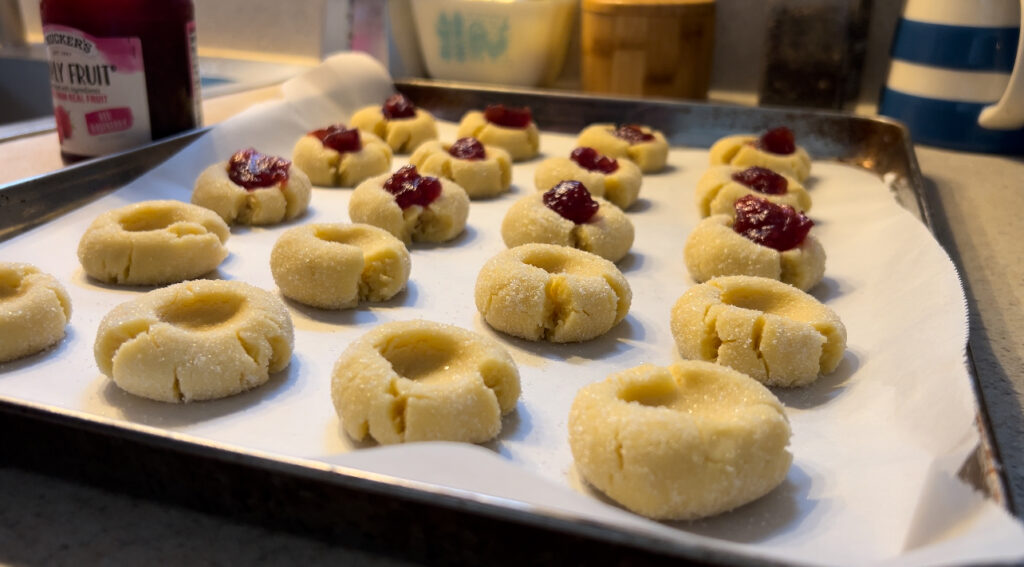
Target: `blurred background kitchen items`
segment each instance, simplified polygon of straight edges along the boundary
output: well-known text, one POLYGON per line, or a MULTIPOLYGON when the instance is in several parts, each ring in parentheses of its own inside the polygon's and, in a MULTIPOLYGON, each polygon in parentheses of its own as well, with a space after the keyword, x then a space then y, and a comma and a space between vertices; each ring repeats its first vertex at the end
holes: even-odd
POLYGON ((715 23, 715 0, 583 0, 581 26, 581 77, 583 90, 596 93, 699 99, 706 99, 711 78, 715 23))
POLYGON ((23 20, 19 3, 15 0, 0 0, 0 47, 23 46, 27 43, 23 20))
POLYGON ((1009 154, 1024 154, 1024 58, 1024 43, 1020 42, 1022 0, 908 0, 894 37, 889 74, 879 103, 879 113, 900 120, 908 126, 915 142, 962 150, 1009 154))
POLYGON ((769 0, 768 6, 765 56, 759 98, 760 104, 776 106, 792 106, 835 109, 847 109, 855 103, 859 92, 861 74, 865 57, 872 0, 769 0))
POLYGON ((429 76, 435 79, 481 82, 522 86, 548 86, 554 82, 562 68, 574 23, 577 0, 415 0, 411 5, 415 18, 422 56, 429 76))
MULTIPOLYGON (((204 98, 269 85, 283 80, 322 61, 328 54, 350 49, 368 52, 380 60, 397 80, 423 77, 458 78, 468 81, 510 83, 528 68, 543 70, 530 72, 545 86, 576 91, 582 88, 580 21, 585 0, 505 0, 291 0, 195 0, 199 65, 204 98), (441 60, 440 52, 422 53, 418 26, 434 35, 421 43, 440 46, 436 28, 438 21, 415 20, 416 11, 426 11, 429 3, 453 6, 494 4, 490 8, 518 14, 509 19, 509 32, 517 27, 518 15, 536 10, 553 10, 567 17, 545 20, 525 44, 508 35, 509 49, 521 54, 527 46, 541 45, 527 66, 509 58, 475 67, 484 69, 479 77, 469 71, 467 62, 441 60), (432 75, 426 72, 425 57, 437 58, 432 75), (550 78, 560 66, 562 70, 552 84, 550 78)), ((747 105, 780 105, 779 88, 786 82, 766 82, 766 69, 798 61, 785 51, 770 52, 780 45, 781 35, 769 36, 788 25, 785 15, 799 14, 800 6, 815 6, 834 15, 833 21, 857 22, 862 14, 869 18, 862 71, 852 65, 836 76, 851 79, 859 74, 859 94, 851 98, 829 98, 828 106, 874 115, 889 64, 890 44, 904 3, 866 0, 716 0, 714 4, 709 100, 747 105)), ((19 95, 34 101, 39 95, 24 86, 23 73, 4 70, 40 66, 45 74, 45 55, 39 18, 39 0, 15 0, 21 7, 24 37, 13 31, 14 41, 28 41, 25 47, 0 47, 0 89, 20 90, 19 95), (18 59, 18 65, 3 67, 3 59, 18 59)), ((797 46, 815 36, 843 44, 847 32, 819 34, 812 29, 797 29, 791 35, 797 46)), ((803 88, 818 81, 804 80, 803 67, 793 64, 788 84, 803 88)), ((843 51, 837 60, 853 63, 860 44, 847 43, 854 54, 843 51)), ((461 45, 485 43, 476 31, 473 40, 463 35, 461 45)), ((790 104, 803 105, 817 95, 794 98, 790 104)), ((36 113, 16 112, 12 119, 36 118, 36 113)), ((836 81, 825 81, 824 87, 835 92, 836 81)), ((802 51, 817 58, 816 47, 802 51)), ((518 83, 532 86, 533 80, 521 79, 518 83)), ((48 105, 48 88, 42 92, 48 105)))

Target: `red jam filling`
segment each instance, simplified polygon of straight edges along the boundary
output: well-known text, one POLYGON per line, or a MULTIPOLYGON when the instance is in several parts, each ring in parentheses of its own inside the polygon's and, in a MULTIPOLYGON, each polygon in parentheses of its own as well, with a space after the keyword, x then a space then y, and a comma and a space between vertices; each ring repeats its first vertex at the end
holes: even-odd
POLYGON ((595 149, 588 147, 580 147, 573 150, 570 155, 570 159, 579 165, 579 166, 591 171, 599 171, 605 174, 611 174, 618 170, 618 162, 613 158, 598 153, 595 149))
POLYGON ((382 107, 382 112, 385 118, 389 120, 414 117, 416 113, 416 106, 406 97, 399 93, 390 96, 385 102, 382 107))
POLYGON ((395 196, 397 204, 404 210, 415 204, 425 208, 440 196, 442 187, 440 182, 436 177, 424 176, 419 175, 414 165, 407 165, 400 169, 384 182, 384 189, 395 196))
POLYGON ((270 187, 287 181, 289 176, 288 172, 291 164, 289 160, 275 156, 263 154, 252 148, 248 148, 235 152, 228 161, 228 175, 232 182, 248 190, 254 190, 259 188, 270 187))
POLYGON ((348 153, 360 151, 362 147, 358 129, 354 128, 350 129, 340 124, 321 129, 310 132, 310 134, 318 138, 322 142, 324 146, 334 150, 340 153, 348 153))
POLYGON ((799 246, 804 240, 814 222, 788 205, 778 205, 753 195, 748 195, 738 199, 734 205, 736 214, 733 230, 756 243, 780 251, 785 251, 799 246))
POLYGON ((613 131, 613 135, 628 142, 632 145, 638 143, 647 142, 655 139, 654 135, 644 131, 642 127, 634 124, 625 124, 613 131))
POLYGON ((783 126, 772 129, 763 134, 754 144, 760 150, 775 154, 784 155, 793 154, 796 150, 795 138, 793 132, 788 128, 783 126))
POLYGON ((529 107, 507 107, 501 104, 487 106, 484 112, 484 116, 487 121, 500 126, 511 128, 517 128, 522 129, 527 127, 532 121, 532 114, 529 107))
POLYGON ((579 225, 588 221, 598 212, 599 204, 591 198, 590 194, 586 187, 577 180, 563 181, 543 194, 543 201, 546 206, 565 218, 579 225))
POLYGON ((477 139, 470 137, 465 137, 459 139, 448 148, 448 153, 455 158, 467 160, 482 160, 486 158, 485 148, 477 139))
POLYGON ((733 180, 763 194, 779 195, 787 193, 788 188, 788 182, 785 177, 769 169, 758 166, 754 166, 737 172, 732 175, 733 180))

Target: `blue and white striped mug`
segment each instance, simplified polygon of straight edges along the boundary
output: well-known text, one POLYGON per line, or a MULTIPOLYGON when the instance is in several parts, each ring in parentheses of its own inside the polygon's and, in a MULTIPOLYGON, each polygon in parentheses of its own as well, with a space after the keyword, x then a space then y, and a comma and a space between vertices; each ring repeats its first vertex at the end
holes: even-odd
POLYGON ((879 113, 900 120, 908 126, 914 142, 956 149, 989 153, 1024 154, 1024 42, 1019 41, 1024 7, 1024 0, 908 0, 895 34, 890 71, 879 103, 879 113))

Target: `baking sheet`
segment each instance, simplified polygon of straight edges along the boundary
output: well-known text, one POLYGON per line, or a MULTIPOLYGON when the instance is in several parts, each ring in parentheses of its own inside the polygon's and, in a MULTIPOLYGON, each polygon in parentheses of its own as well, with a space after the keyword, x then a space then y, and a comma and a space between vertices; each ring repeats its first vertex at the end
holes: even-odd
MULTIPOLYGON (((681 246, 697 219, 692 188, 708 163, 705 148, 672 148, 669 172, 645 177, 640 202, 628 211, 638 231, 632 254, 619 264, 635 292, 629 318, 602 338, 576 345, 535 344, 494 333, 480 320, 471 299, 476 272, 485 260, 505 247, 496 229, 509 203, 533 190, 534 161, 514 166, 514 191, 498 199, 472 203, 467 233, 445 246, 412 246, 413 268, 409 289, 388 303, 329 313, 289 302, 296 328, 296 350, 291 366, 262 388, 225 400, 176 407, 134 398, 115 388, 95 370, 91 347, 97 325, 110 308, 146 290, 97 285, 83 277, 74 248, 85 228, 98 213, 130 202, 160 198, 187 200, 196 174, 244 145, 287 156, 295 139, 307 130, 346 118, 358 106, 377 103, 392 91, 389 76, 368 58, 344 54, 285 87, 286 101, 259 106, 221 125, 167 163, 119 191, 43 227, 0 244, 0 260, 29 261, 63 280, 72 296, 74 312, 68 338, 51 352, 0 366, 0 396, 113 419, 187 439, 264 454, 333 464, 448 488, 463 496, 565 517, 578 517, 688 545, 709 546, 751 556, 814 563, 974 561, 1024 557, 1024 531, 1016 520, 954 478, 976 441, 974 397, 964 362, 967 311, 954 267, 926 229, 894 201, 887 187, 872 174, 840 163, 815 162, 811 185, 815 231, 829 255, 826 280, 812 292, 840 314, 850 334, 848 353, 837 372, 800 391, 777 391, 792 419, 794 464, 785 483, 762 500, 725 515, 695 523, 661 524, 629 514, 588 490, 573 470, 566 437, 567 410, 577 389, 616 370, 645 362, 668 364, 677 359, 668 328, 668 308, 691 283, 682 264, 681 246), (521 368, 523 397, 497 440, 481 447, 450 444, 427 444, 382 448, 350 442, 342 433, 329 398, 329 376, 332 363, 349 342, 380 322, 419 317, 456 324, 494 337, 507 346, 521 368)), ((267 228, 234 227, 228 246, 232 253, 215 275, 275 289, 268 265, 270 247, 286 226, 267 228)), ((316 189, 310 213, 296 222, 347 221, 348 189, 316 189)), ((545 156, 568 154, 574 137, 547 132, 541 145, 545 156)), ((443 123, 441 139, 454 139, 454 123, 443 123)))

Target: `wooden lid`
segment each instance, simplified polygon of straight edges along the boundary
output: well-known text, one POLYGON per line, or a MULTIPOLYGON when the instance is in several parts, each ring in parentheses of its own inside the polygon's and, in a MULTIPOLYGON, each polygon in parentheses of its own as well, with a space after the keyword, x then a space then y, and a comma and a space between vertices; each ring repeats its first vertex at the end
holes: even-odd
POLYGON ((659 13, 664 13, 676 10, 701 10, 714 8, 715 0, 582 0, 582 11, 620 15, 649 15, 659 13))

